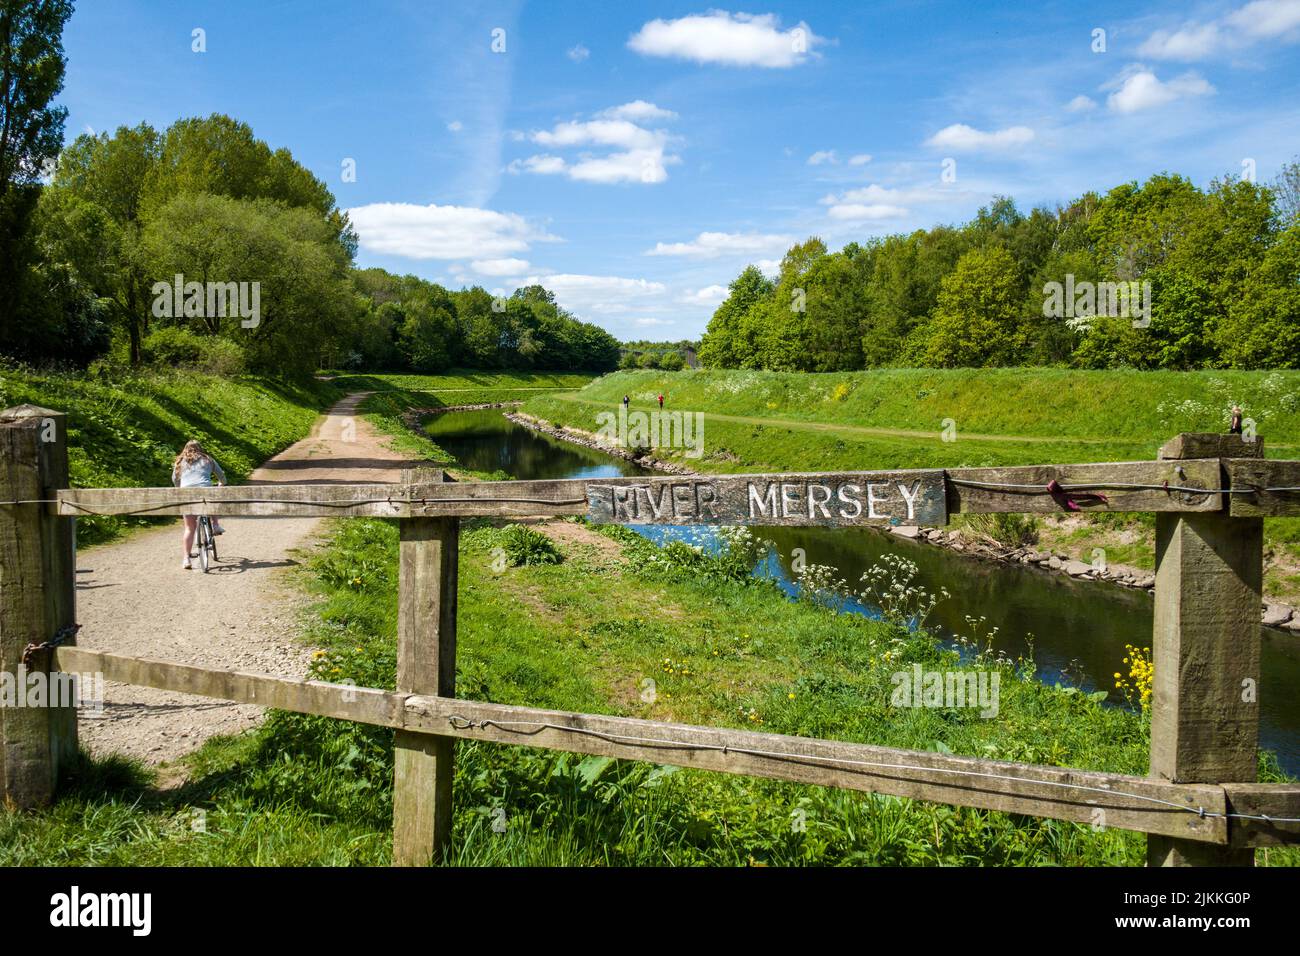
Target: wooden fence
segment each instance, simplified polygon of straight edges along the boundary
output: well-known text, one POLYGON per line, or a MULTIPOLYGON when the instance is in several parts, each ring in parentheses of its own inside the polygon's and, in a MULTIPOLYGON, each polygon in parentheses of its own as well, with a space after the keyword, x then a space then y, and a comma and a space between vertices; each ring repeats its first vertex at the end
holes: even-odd
MULTIPOLYGON (((411 469, 399 484, 250 486, 195 489, 157 488, 69 489, 64 415, 26 405, 0 413, 0 672, 97 673, 113 681, 384 726, 395 730, 394 863, 423 866, 442 857, 452 830, 452 779, 457 739, 491 741, 793 781, 1146 832, 1151 865, 1250 865, 1255 847, 1300 842, 1300 786, 1256 783, 1263 516, 1300 514, 1300 462, 1263 460, 1262 442, 1221 435, 1179 435, 1153 461, 944 470, 455 483, 437 469, 411 469), (1144 777, 1023 764, 800 737, 485 703, 455 696, 459 518, 585 515, 597 522, 836 526, 946 523, 952 513, 1044 513, 1065 510, 1157 513, 1157 561, 1153 651, 1155 670, 1149 775, 1144 777), (380 516, 400 519, 398 666, 395 691, 290 679, 118 655, 75 646, 74 520, 87 514, 189 514, 236 516, 380 516)), ((22 807, 46 804, 54 797, 61 765, 77 752, 75 709, 0 707, 0 784, 5 802, 22 807)))

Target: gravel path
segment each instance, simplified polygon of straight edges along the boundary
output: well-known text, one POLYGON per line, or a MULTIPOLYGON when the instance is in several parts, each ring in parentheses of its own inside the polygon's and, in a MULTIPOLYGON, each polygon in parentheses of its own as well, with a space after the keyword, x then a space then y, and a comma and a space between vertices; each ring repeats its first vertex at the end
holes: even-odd
MULTIPOLYGON (((297 639, 300 614, 307 600, 285 576, 317 542, 320 518, 231 518, 222 522, 228 533, 218 538, 219 562, 206 574, 181 568, 180 524, 132 536, 120 543, 92 549, 78 555, 77 604, 80 646, 132 655, 291 677, 304 677, 311 649, 297 639)), ((263 708, 109 682, 102 715, 80 714, 80 742, 94 755, 120 753, 155 763, 173 760, 197 748, 211 736, 241 732, 257 724, 263 708)), ((249 484, 397 482, 404 458, 386 447, 386 439, 354 414, 367 393, 354 393, 338 403, 318 420, 311 435, 268 461, 251 476, 249 484)))

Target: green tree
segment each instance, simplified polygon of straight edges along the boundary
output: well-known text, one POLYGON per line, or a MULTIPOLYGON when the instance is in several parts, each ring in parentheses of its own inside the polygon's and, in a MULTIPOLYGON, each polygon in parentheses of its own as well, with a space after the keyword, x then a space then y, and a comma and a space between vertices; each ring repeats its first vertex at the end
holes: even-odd
POLYGON ((1022 308, 1016 264, 1008 251, 999 245, 969 251, 958 262, 953 272, 942 280, 937 306, 920 345, 919 357, 924 365, 938 367, 974 367, 1014 363, 1024 351, 1025 344, 1020 323, 1022 308))

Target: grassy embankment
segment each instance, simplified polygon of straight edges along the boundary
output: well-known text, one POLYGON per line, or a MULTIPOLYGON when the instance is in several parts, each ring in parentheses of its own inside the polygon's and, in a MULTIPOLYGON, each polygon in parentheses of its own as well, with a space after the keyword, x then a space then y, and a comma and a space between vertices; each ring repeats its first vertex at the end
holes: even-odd
MULTIPOLYGON (((1038 684, 1023 664, 983 660, 1002 677, 997 717, 982 720, 974 710, 903 709, 890 706, 892 675, 919 663, 931 670, 959 665, 923 633, 786 599, 770 584, 749 579, 744 555, 710 560, 680 545, 660 552, 625 529, 594 530, 570 521, 549 525, 550 544, 478 521, 465 523, 461 558, 458 692, 466 698, 739 727, 1138 774, 1146 772, 1148 725, 1144 715, 1108 707, 1085 695, 1038 684)), ((1141 864, 1145 841, 1132 833, 796 785, 494 745, 463 744, 458 748, 454 862, 464 864, 1141 864)), ((139 769, 110 761, 87 764, 74 788, 47 814, 0 814, 0 864, 385 864, 389 858, 392 758, 391 732, 277 712, 257 732, 210 744, 188 761, 189 783, 161 793, 139 769), (193 827, 197 808, 205 812, 200 833, 193 827)), ((303 574, 318 599, 303 636, 321 649, 312 670, 318 677, 383 687, 395 684, 396 526, 389 521, 335 520, 329 544, 303 574)), ((1260 852, 1265 864, 1295 865, 1297 850, 1260 852)), ((1265 780, 1278 777, 1268 758, 1261 763, 1265 780)), ((440 457, 432 444, 417 449, 428 458, 440 457)))
MULTIPOLYGON (((662 449, 656 454, 706 472, 915 468, 1151 459, 1161 444, 1180 431, 1225 431, 1228 411, 1236 403, 1255 424, 1269 457, 1300 458, 1300 372, 1153 372, 1050 370, 891 370, 817 374, 698 370, 672 374, 650 370, 613 373, 576 392, 529 398, 522 411, 551 422, 595 432, 597 412, 615 409, 627 393, 633 409, 654 410, 658 393, 667 395, 667 409, 705 412, 704 456, 686 459, 680 449, 662 449)), ((1040 519, 1039 544, 1089 562, 1094 547, 1105 547, 1109 563, 1152 569, 1155 560, 1151 516, 1040 519)), ((1300 519, 1266 520, 1266 594, 1300 605, 1300 519)))
POLYGON ((397 393, 405 407, 438 407, 520 401, 548 393, 573 391, 586 385, 595 377, 593 373, 512 372, 454 370, 442 375, 421 375, 385 373, 363 374, 336 371, 335 383, 349 391, 375 390, 397 393))
MULTIPOLYGON (((306 435, 320 412, 345 393, 332 382, 289 383, 253 377, 227 379, 186 371, 115 372, 111 380, 83 374, 25 372, 0 369, 0 408, 30 403, 68 414, 70 475, 73 487, 170 486, 173 459, 188 439, 197 438, 218 459, 231 483, 238 483, 267 458, 306 435)), ((129 529, 172 519, 93 516, 78 518, 78 545, 83 546, 114 539, 129 529)))

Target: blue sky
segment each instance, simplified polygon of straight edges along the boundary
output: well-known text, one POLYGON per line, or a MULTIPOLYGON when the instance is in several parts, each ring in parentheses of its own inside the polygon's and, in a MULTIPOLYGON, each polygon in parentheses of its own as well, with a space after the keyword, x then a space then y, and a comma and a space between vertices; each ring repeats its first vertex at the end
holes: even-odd
POLYGON ((1269 181, 1300 152, 1300 0, 1151 4, 1116 2, 977 5, 969 2, 763 3, 724 8, 692 3, 439 3, 408 0, 221 0, 81 0, 65 34, 67 137, 149 121, 161 130, 179 117, 223 112, 246 122, 274 148, 285 147, 331 187, 361 236, 358 264, 507 292, 525 281, 543 281, 573 312, 624 339, 697 337, 740 268, 752 261, 772 272, 788 244, 818 234, 831 245, 968 218, 994 194, 1011 195, 1024 210, 1163 171, 1180 172, 1200 184, 1231 173, 1269 181))

